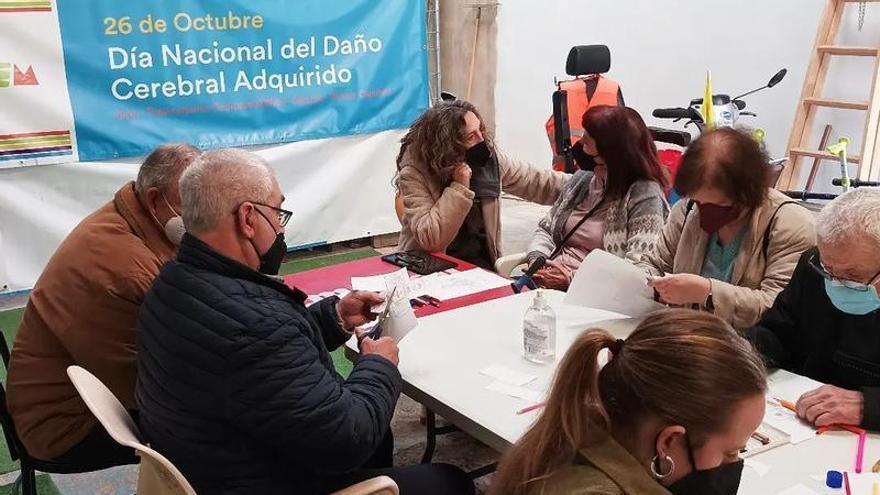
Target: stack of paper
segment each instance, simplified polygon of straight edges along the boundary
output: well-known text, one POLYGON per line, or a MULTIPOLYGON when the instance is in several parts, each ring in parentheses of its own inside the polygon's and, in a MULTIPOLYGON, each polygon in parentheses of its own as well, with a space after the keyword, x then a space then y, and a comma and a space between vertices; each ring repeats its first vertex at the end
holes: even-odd
POLYGON ((476 268, 452 274, 439 273, 424 277, 424 292, 415 295, 427 294, 443 301, 511 285, 511 280, 485 270, 476 268))
POLYGON ((399 270, 388 274, 372 276, 360 277, 351 277, 351 285, 353 290, 377 292, 384 292, 389 291, 395 287, 399 287, 399 291, 406 288, 410 280, 408 272, 404 267, 399 270))
POLYGON ((388 292, 394 287, 398 287, 398 292, 411 298, 424 295, 428 295, 442 301, 465 296, 510 285, 510 280, 488 271, 477 268, 469 270, 449 273, 444 271, 421 277, 410 277, 405 268, 390 274, 367 277, 351 277, 353 290, 361 290, 377 292, 388 292))

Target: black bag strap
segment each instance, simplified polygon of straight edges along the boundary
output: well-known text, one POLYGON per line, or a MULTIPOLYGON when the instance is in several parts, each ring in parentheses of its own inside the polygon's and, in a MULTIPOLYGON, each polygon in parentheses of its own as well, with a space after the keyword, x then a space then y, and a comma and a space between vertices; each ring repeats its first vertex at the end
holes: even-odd
POLYGON ((780 209, 784 206, 790 204, 797 204, 797 201, 785 201, 777 207, 770 219, 764 232, 762 244, 762 253, 765 260, 768 258, 768 254, 771 237, 771 231, 773 227, 775 220, 780 209))
POLYGON ((605 201, 604 195, 597 204, 587 212, 585 216, 566 234, 554 250, 546 259, 551 260, 559 254, 563 248, 565 244, 590 217, 602 206, 605 201))
POLYGON ((686 221, 689 215, 695 204, 695 200, 691 199, 689 199, 686 205, 685 218, 684 216, 685 221, 686 221))

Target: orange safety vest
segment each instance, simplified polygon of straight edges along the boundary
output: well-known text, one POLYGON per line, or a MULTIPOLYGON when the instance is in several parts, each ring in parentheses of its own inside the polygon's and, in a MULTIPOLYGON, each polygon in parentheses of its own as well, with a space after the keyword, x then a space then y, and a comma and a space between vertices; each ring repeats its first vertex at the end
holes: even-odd
MULTIPOLYGON (((581 139, 585 132, 582 123, 582 117, 587 110, 594 106, 616 106, 620 105, 619 94, 620 88, 617 82, 600 75, 596 75, 585 78, 578 78, 560 83, 559 88, 567 92, 567 98, 569 122, 572 144, 581 139), (588 86, 592 86, 592 81, 596 81, 595 91, 588 92, 588 86)), ((555 126, 552 114, 545 124, 548 137, 553 154, 553 169, 559 171, 565 171, 565 161, 562 155, 557 154, 555 139, 555 126)))

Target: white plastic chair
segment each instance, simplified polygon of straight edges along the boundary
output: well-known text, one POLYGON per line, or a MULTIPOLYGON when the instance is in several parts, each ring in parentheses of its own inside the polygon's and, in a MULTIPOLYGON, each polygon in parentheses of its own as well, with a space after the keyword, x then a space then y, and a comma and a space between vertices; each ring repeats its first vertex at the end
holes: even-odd
POLYGON ((90 372, 79 366, 69 366, 66 372, 86 405, 116 442, 124 446, 135 449, 141 459, 138 480, 137 495, 195 495, 195 491, 176 467, 162 455, 142 443, 141 436, 138 428, 126 410, 108 388, 90 372))
MULTIPOLYGON (((195 491, 176 467, 163 456, 143 443, 138 428, 126 410, 108 388, 96 377, 84 368, 77 366, 68 366, 67 373, 77 391, 90 410, 117 443, 135 449, 141 458, 137 491, 138 495, 195 495, 195 491)), ((398 487, 390 477, 380 476, 362 482, 337 492, 333 495, 399 495, 398 487)))
POLYGON ((390 478, 386 476, 380 476, 365 481, 336 492, 332 495, 399 495, 399 489, 395 482, 390 478))
POLYGON ((527 260, 527 253, 522 252, 500 257, 495 261, 495 269, 498 274, 502 276, 509 277, 513 276, 516 271, 524 271, 527 260))

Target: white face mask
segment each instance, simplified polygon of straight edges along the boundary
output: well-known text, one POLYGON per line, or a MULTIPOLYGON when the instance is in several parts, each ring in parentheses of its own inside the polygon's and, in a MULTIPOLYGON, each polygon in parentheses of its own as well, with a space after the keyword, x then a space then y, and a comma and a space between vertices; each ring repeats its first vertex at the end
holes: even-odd
MULTIPOLYGON (((162 227, 167 238, 173 245, 178 246, 181 242, 186 230, 182 217, 178 214, 169 219, 162 227)), ((170 210, 176 214, 178 212, 171 206, 163 192, 162 195, 163 199, 170 210)), ((160 223, 157 217, 153 215, 154 220, 159 224, 160 223)))
POLYGON ((177 215, 169 219, 164 226, 164 232, 169 241, 176 246, 180 244, 186 231, 185 225, 181 216, 177 215))

